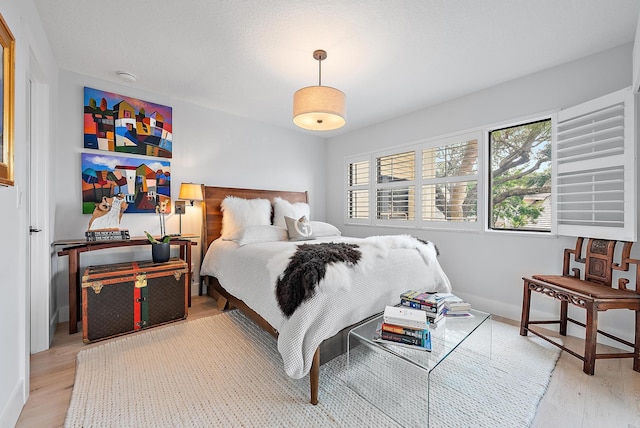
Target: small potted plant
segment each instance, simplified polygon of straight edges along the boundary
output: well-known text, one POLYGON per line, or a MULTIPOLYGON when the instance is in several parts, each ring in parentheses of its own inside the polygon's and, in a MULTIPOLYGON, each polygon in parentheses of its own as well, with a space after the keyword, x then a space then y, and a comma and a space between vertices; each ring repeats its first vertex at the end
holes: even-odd
POLYGON ((166 232, 165 223, 165 215, 168 204, 168 199, 161 201, 158 195, 156 198, 156 203, 155 210, 158 215, 160 223, 160 234, 161 238, 157 239, 148 232, 144 231, 152 247, 152 258, 155 263, 163 263, 168 261, 170 257, 170 241, 171 237, 164 232, 166 232))

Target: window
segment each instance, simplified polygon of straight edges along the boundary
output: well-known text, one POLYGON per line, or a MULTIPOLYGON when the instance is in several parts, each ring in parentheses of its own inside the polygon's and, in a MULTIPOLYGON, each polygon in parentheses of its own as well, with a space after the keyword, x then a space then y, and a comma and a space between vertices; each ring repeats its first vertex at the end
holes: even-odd
POLYGON ((636 122, 638 118, 637 101, 631 90, 627 89, 560 111, 556 114, 484 130, 479 129, 468 134, 433 139, 395 150, 363 155, 346 160, 346 200, 345 221, 349 223, 468 230, 478 230, 484 225, 490 230, 530 232, 635 241, 637 236, 636 122), (485 197, 478 199, 478 188, 485 197))
POLYGON ((494 229, 550 232, 551 228, 551 149, 552 130, 550 119, 537 121, 493 130, 488 132, 490 169, 489 186, 489 228, 494 229))
POLYGON ((427 142, 402 149, 350 158, 345 160, 346 182, 345 222, 356 224, 388 225, 412 227, 438 227, 464 229, 478 229, 478 159, 482 132, 475 133, 427 142))
POLYGON ((382 220, 415 220, 415 173, 416 169, 415 160, 415 151, 401 153, 383 156, 376 158, 376 218, 382 220))
POLYGON ((478 158, 478 138, 469 137, 469 139, 457 138, 454 143, 422 149, 422 220, 428 222, 442 221, 449 222, 477 222, 477 198, 478 182, 477 178, 478 158))
POLYGON ((369 218, 369 181, 370 169, 368 160, 362 160, 347 163, 347 217, 349 219, 358 219, 365 220, 369 218))

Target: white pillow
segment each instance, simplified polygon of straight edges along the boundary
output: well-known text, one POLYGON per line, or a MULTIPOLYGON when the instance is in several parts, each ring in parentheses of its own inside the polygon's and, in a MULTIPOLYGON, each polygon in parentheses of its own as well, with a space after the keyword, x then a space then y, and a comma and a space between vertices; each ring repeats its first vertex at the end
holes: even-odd
POLYGON ((221 202, 221 207, 223 214, 221 238, 228 239, 242 229, 250 226, 267 225, 271 225, 271 204, 269 200, 265 199, 245 199, 232 196, 228 196, 221 202))
POLYGON ((336 236, 340 236, 341 232, 338 228, 331 224, 323 222, 317 221, 309 221, 315 237, 336 236))
POLYGON ((287 216, 286 215, 285 220, 287 227, 287 231, 288 237, 290 241, 294 241, 311 240, 315 238, 313 232, 313 230, 309 222, 305 216, 304 216, 297 220, 287 216))
POLYGON ((274 210, 273 225, 280 227, 286 228, 285 217, 290 217, 296 219, 298 219, 304 216, 308 219, 310 218, 310 208, 308 204, 302 202, 292 203, 279 197, 273 199, 274 205, 274 210))
POLYGON ((248 244, 279 241, 285 241, 288 239, 287 230, 276 226, 268 225, 260 225, 256 226, 250 226, 242 229, 233 234, 228 240, 236 241, 241 246, 248 244))

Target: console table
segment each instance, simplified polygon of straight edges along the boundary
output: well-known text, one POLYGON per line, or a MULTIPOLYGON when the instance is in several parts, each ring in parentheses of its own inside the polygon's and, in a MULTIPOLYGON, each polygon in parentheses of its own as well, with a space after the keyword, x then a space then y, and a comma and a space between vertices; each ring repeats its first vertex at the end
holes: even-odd
MULTIPOLYGON (((80 276, 80 254, 86 252, 114 248, 119 248, 131 246, 151 245, 146 237, 140 237, 125 240, 84 241, 78 240, 62 240, 52 243, 55 245, 70 245, 57 252, 58 256, 68 256, 69 273, 69 334, 73 334, 78 332, 77 324, 80 312, 79 289, 81 283, 80 276)), ((180 258, 186 262, 188 267, 188 283, 190 288, 192 280, 191 259, 191 246, 197 245, 197 241, 193 241, 186 235, 171 237, 170 245, 180 246, 180 258)), ((188 296, 188 305, 191 306, 191 294, 189 291, 188 296)))

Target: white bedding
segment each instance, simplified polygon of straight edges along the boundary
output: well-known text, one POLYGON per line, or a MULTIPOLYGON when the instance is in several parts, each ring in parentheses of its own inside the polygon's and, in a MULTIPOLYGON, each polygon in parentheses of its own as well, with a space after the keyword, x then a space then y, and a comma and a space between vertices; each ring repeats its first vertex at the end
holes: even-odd
POLYGON ((409 289, 438 292, 451 292, 450 282, 438 263, 434 246, 421 245, 406 235, 363 238, 328 237, 296 242, 282 241, 250 244, 241 246, 235 242, 218 239, 212 243, 202 263, 201 274, 215 276, 223 287, 231 294, 243 301, 279 332, 278 349, 283 359, 285 371, 291 378, 301 378, 309 372, 315 350, 323 340, 327 339, 346 327, 384 310, 384 306, 398 303, 400 294, 409 289), (281 312, 276 300, 275 292, 277 276, 281 275, 297 245, 320 242, 349 242, 358 244, 363 256, 355 269, 335 265, 328 269, 324 280, 319 284, 313 297, 305 302, 287 319, 281 312))

